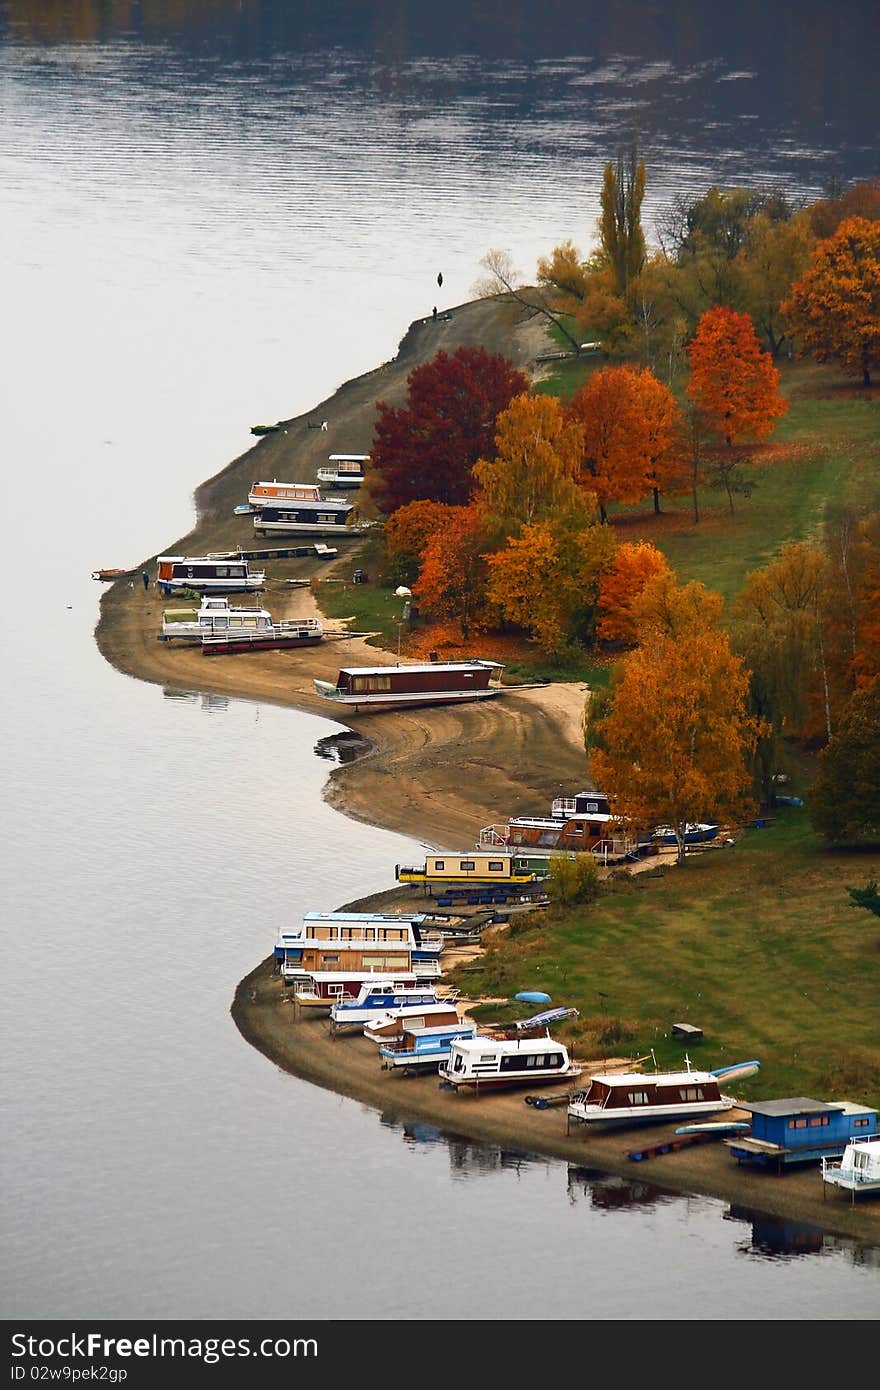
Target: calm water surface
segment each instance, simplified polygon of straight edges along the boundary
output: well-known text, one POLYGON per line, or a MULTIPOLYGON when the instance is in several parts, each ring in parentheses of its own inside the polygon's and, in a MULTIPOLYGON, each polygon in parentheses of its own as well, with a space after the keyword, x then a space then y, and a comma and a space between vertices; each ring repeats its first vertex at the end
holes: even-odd
POLYGON ((345 820, 321 801, 329 762, 314 749, 340 726, 291 711, 152 686, 120 676, 100 659, 92 639, 99 599, 91 568, 137 562, 190 529, 192 489, 250 445, 249 424, 309 411, 346 379, 391 358, 412 318, 467 300, 489 247, 507 247, 528 276, 539 256, 567 237, 591 249, 601 166, 636 125, 649 163, 648 222, 682 189, 700 192, 712 182, 782 184, 796 197, 817 197, 828 180, 876 174, 876 103, 868 99, 877 39, 866 4, 857 33, 807 3, 794 30, 771 24, 756 52, 753 5, 720 31, 698 5, 582 7, 545 6, 539 21, 526 6, 444 5, 441 24, 417 6, 254 4, 0 4, 0 152, 5 546, 11 583, 0 728, 5 774, 2 859, 5 964, 2 1314, 7 1317, 872 1318, 878 1303, 878 1253, 697 1198, 465 1142, 372 1110, 284 1075, 242 1041, 228 1015, 235 982, 270 950, 278 922, 391 885, 394 863, 418 851, 414 842, 345 820), (402 1231, 435 1230, 438 1257, 414 1286, 402 1231))

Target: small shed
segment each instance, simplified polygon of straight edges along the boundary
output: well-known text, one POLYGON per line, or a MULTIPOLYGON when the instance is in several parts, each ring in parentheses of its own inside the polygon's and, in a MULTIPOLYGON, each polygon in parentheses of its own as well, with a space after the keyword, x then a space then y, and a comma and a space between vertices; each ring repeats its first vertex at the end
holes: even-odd
POLYGON ((672 1033, 673 1037, 679 1038, 693 1043, 702 1041, 703 1037, 703 1030, 697 1026, 684 1022, 672 1023, 672 1033))
POLYGON ((758 1102, 738 1102, 741 1108, 752 1114, 751 1131, 749 1137, 738 1137, 724 1141, 739 1163, 763 1167, 780 1174, 793 1163, 818 1162, 823 1158, 841 1157, 849 1139, 877 1133, 878 1110, 853 1102, 825 1102, 805 1097, 796 1097, 758 1102))

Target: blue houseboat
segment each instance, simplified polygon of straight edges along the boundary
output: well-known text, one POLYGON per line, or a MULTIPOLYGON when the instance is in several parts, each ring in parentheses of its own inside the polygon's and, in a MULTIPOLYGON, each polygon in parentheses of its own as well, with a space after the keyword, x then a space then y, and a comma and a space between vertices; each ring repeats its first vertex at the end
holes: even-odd
POLYGON ((428 1025, 417 1027, 405 1028, 399 1038, 390 1039, 379 1048, 383 1068, 398 1070, 404 1075, 417 1071, 437 1069, 440 1063, 448 1058, 453 1039, 475 1038, 477 1034, 477 1024, 470 1021, 460 1021, 456 1024, 446 1025, 428 1025))
POLYGON ((803 1097, 757 1102, 738 1102, 739 1107, 752 1115, 751 1131, 748 1137, 738 1136, 723 1141, 739 1164, 764 1168, 781 1175, 793 1164, 807 1162, 819 1163, 823 1158, 841 1158, 849 1140, 878 1133, 878 1110, 853 1102, 825 1102, 803 1097))

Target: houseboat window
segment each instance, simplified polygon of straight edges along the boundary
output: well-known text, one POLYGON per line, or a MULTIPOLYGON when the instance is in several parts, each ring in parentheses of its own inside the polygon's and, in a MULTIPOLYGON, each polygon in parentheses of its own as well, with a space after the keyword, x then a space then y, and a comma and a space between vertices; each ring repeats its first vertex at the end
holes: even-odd
POLYGON ((216 571, 216 576, 219 578, 224 578, 228 577, 228 566, 217 566, 216 571))
POLYGON ((868 1127, 869 1123, 868 1117, 862 1117, 860 1118, 856 1118, 853 1122, 853 1128, 864 1127, 868 1127))
POLYGON ((798 1129, 807 1128, 807 1122, 806 1118, 798 1118, 789 1122, 789 1128, 798 1129))
POLYGON ((325 965, 338 964, 340 959, 339 954, 323 953, 323 960, 325 965))
POLYGON ((492 1065, 496 1060, 494 1054, 489 1054, 485 1055, 481 1055, 479 1059, 479 1065, 492 1065))
POLYGON ((356 676, 351 679, 351 691, 359 693, 391 691, 391 676, 356 676))
POLYGON ((489 872, 503 872, 504 868, 504 863, 501 861, 495 860, 497 861, 489 861, 488 866, 489 872))
POLYGON ((239 578, 245 577, 246 571, 244 566, 231 566, 229 569, 229 573, 230 577, 239 578))
POLYGON ((590 834, 595 836, 601 834, 601 825, 597 824, 590 824, 588 828, 590 834))
POLYGON ((821 1116, 815 1116, 810 1118, 810 1127, 821 1127, 828 1126, 829 1122, 829 1118, 826 1114, 821 1116))
POLYGON ((465 872, 471 872, 475 870, 475 861, 471 861, 460 861, 460 871, 465 872))
POLYGON ((703 1091, 701 1087, 684 1087, 681 1092, 682 1098, 687 1101, 700 1101, 704 1099, 703 1091))
POLYGON ((436 860, 434 865, 435 871, 445 871, 445 860, 436 860))
POLYGON ((572 826, 569 833, 576 835, 580 835, 583 834, 583 826, 579 824, 572 826))
POLYGON ((334 983, 327 986, 328 995, 341 995, 344 991, 344 984, 341 983, 337 984, 334 983))
POLYGON ((643 1091, 633 1092, 627 1092, 627 1103, 632 1106, 645 1105, 649 1104, 649 1098, 647 1093, 643 1091))
POLYGON ((593 813, 598 813, 598 803, 594 802, 587 802, 585 810, 588 814, 593 813))

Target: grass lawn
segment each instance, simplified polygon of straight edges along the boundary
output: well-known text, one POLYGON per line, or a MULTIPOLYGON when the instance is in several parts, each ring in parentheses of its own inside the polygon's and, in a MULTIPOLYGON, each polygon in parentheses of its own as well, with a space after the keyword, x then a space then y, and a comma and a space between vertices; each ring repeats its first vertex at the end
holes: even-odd
MULTIPOLYGON (((714 1067, 757 1058, 762 1069, 741 1088, 750 1099, 804 1095, 826 1100, 851 1099, 880 1107, 880 1039, 877 1001, 880 996, 880 919, 851 905, 847 889, 880 876, 880 846, 862 854, 824 850, 810 828, 806 810, 782 808, 767 828, 745 830, 735 844, 703 850, 658 876, 640 875, 611 879, 598 903, 588 907, 539 910, 514 919, 482 959, 449 978, 467 993, 512 998, 519 990, 540 989, 551 995, 554 1004, 576 1007, 581 1015, 555 1030, 582 1058, 647 1055, 653 1048, 659 1067, 678 1066, 687 1050, 694 1064, 714 1067), (674 1022, 690 1022, 704 1030, 704 1041, 688 1045, 670 1036, 674 1022)), ((484 1005, 477 1016, 522 1016, 522 1005, 499 1013, 484 1005)))

